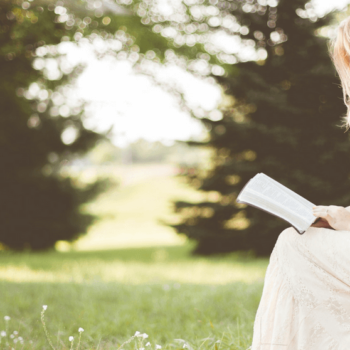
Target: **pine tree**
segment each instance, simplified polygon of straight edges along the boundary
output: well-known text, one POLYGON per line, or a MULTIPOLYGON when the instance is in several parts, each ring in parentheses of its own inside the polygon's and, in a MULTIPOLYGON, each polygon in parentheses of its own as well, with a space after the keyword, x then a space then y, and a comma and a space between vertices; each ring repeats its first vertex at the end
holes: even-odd
POLYGON ((147 29, 129 13, 122 15, 99 8, 95 9, 92 3, 64 1, 53 2, 47 1, 0 0, 0 153, 0 242, 2 246, 18 250, 29 249, 46 249, 52 247, 57 240, 74 240, 86 232, 88 226, 95 220, 94 216, 81 212, 81 205, 93 199, 105 187, 106 182, 102 181, 83 187, 62 171, 68 161, 85 153, 104 137, 84 127, 84 105, 67 107, 66 99, 69 94, 69 84, 79 73, 79 67, 73 70, 65 65, 55 47, 63 40, 78 40, 84 37, 92 40, 97 37, 105 39, 115 39, 116 31, 126 58, 136 50, 147 51, 156 44, 160 46, 166 41, 147 29), (56 77, 47 77, 44 73, 47 62, 57 62, 56 77), (132 34, 127 33, 128 28, 132 34))
POLYGON ((101 136, 84 128, 79 113, 66 117, 52 117, 49 112, 52 103, 49 95, 68 79, 47 81, 33 66, 37 48, 58 44, 66 31, 63 24, 55 22, 56 13, 41 6, 31 6, 30 3, 0 0, 0 47, 0 74, 1 78, 0 89, 0 158, 1 162, 0 187, 0 240, 3 245, 15 249, 44 249, 52 246, 57 240, 77 238, 93 220, 92 216, 80 213, 79 208, 81 204, 90 199, 98 192, 97 184, 85 189, 76 188, 71 179, 61 177, 53 170, 73 154, 82 153, 90 148, 101 136), (72 142, 64 143, 61 138, 62 132, 67 131, 77 138, 72 142))
POLYGON ((223 119, 214 121, 210 117, 201 119, 211 133, 208 142, 188 142, 192 145, 210 147, 215 150, 210 171, 203 173, 199 168, 195 174, 188 175, 188 179, 197 189, 208 193, 208 200, 197 203, 175 201, 175 211, 183 213, 181 224, 171 226, 198 243, 195 252, 205 254, 243 250, 253 250, 260 255, 270 254, 280 232, 290 225, 285 222, 262 211, 236 203, 236 197, 246 182, 257 173, 263 172, 295 191, 317 205, 332 205, 348 206, 350 202, 350 144, 348 135, 339 126, 345 111, 338 79, 328 53, 328 38, 319 35, 321 28, 332 23, 332 14, 318 19, 307 0, 248 1, 211 1, 220 10, 219 19, 232 14, 241 26, 247 26, 249 30, 241 31, 241 36, 252 43, 262 56, 256 61, 240 62, 229 68, 224 76, 216 78, 228 97, 234 101, 230 107, 222 109, 223 119))

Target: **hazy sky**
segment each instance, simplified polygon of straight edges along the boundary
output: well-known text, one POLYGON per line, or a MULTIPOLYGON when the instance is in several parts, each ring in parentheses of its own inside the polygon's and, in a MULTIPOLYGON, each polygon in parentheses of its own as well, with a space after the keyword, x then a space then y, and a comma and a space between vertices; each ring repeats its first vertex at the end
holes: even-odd
POLYGON ((315 6, 317 11, 319 14, 323 14, 326 12, 328 12, 336 8, 341 9, 345 6, 350 3, 350 1, 348 0, 313 0, 312 2, 315 6))
MULTIPOLYGON (((191 136, 198 137, 204 133, 202 124, 198 122, 179 109, 175 98, 151 82, 147 77, 135 74, 127 61, 119 61, 109 58, 97 61, 87 47, 78 50, 71 45, 67 45, 62 50, 68 54, 69 60, 77 62, 82 60, 88 66, 78 79, 77 84, 77 92, 80 97, 89 102, 88 112, 89 118, 87 122, 88 126, 100 131, 106 130, 113 126, 113 143, 119 146, 123 146, 141 137, 151 141, 159 140, 170 143, 175 139, 188 140, 191 136)), ((173 68, 167 70, 163 70, 163 74, 169 79, 173 80, 183 88, 187 99, 193 104, 208 110, 215 109, 220 99, 220 89, 212 84, 204 82, 179 69, 173 68)), ((341 8, 347 4, 350 0, 314 0, 317 12, 324 13, 336 7, 341 8)))

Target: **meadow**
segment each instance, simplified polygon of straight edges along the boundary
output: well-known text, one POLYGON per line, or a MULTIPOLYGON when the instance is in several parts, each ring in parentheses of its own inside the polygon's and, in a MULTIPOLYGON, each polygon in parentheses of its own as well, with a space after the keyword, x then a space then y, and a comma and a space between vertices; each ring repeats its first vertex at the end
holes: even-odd
MULTIPOLYGON (((253 321, 262 290, 264 274, 268 263, 268 259, 258 259, 247 253, 234 253, 210 258, 190 255, 194 244, 175 236, 166 244, 161 240, 155 245, 156 232, 147 246, 147 234, 143 242, 139 231, 143 228, 153 230, 140 219, 134 221, 135 237, 129 223, 129 247, 124 240, 114 241, 108 246, 107 238, 111 236, 113 220, 116 228, 124 227, 123 220, 129 220, 127 214, 117 217, 106 216, 107 223, 102 220, 84 239, 84 244, 77 244, 62 250, 37 253, 22 253, 0 252, 0 331, 6 331, 7 335, 1 338, 3 349, 50 349, 40 318, 43 304, 48 306, 45 312, 45 322, 55 349, 69 349, 78 347, 79 327, 84 328, 79 349, 117 349, 137 332, 146 333, 148 338, 136 337, 128 344, 124 345, 122 349, 156 349, 158 344, 164 349, 217 349, 246 350, 251 344, 253 321), (105 246, 97 246, 98 250, 93 250, 93 243, 87 244, 89 238, 94 242, 99 231, 105 246), (105 241, 103 231, 97 228, 107 227, 105 241), (117 243, 124 242, 123 248, 116 248, 117 243), (75 338, 73 344, 68 340, 71 335, 75 338), (11 320, 5 321, 4 316, 9 316, 11 320)), ((152 204, 169 211, 160 216, 171 215, 169 207, 162 203, 175 195, 185 195, 186 187, 168 174, 116 189, 102 196, 90 209, 103 211, 103 205, 109 210, 114 205, 132 214, 131 196, 135 196, 139 203, 141 195, 148 195, 155 185, 164 190, 152 204)), ((136 204, 133 210, 143 212, 136 204)), ((171 233, 163 231, 165 236, 171 233)))

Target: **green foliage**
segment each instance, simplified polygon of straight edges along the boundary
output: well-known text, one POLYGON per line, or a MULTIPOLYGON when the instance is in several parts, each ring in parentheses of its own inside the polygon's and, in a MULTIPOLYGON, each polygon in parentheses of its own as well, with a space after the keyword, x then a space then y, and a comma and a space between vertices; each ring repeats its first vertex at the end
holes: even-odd
MULTIPOLYGON (((53 246, 57 240, 74 240, 84 233, 96 217, 80 212, 81 205, 93 199, 108 184, 102 180, 82 189, 66 175, 64 168, 67 163, 85 153, 104 137, 84 127, 84 105, 70 106, 67 113, 67 100, 70 93, 69 86, 80 72, 82 67, 67 67, 62 56, 58 54, 57 45, 63 41, 73 40, 76 44, 83 38, 91 41, 96 38, 113 39, 116 32, 122 46, 120 51, 126 55, 148 50, 155 46, 163 47, 167 41, 143 26, 131 11, 116 5, 111 8, 98 7, 84 1, 68 2, 0 0, 0 104, 1 110, 0 129, 0 158, 3 170, 0 176, 0 190, 2 194, 0 201, 0 242, 7 247, 20 250, 27 249, 45 249, 53 246), (58 66, 53 76, 48 67, 51 64, 58 66), (61 112, 60 106, 65 106, 65 112, 61 112)), ((117 54, 109 49, 108 54, 117 54)))
POLYGON ((101 190, 104 183, 96 183, 84 188, 77 188, 71 179, 62 175, 60 170, 67 161, 91 148, 102 136, 84 128, 81 118, 82 111, 68 116, 52 116, 49 111, 53 104, 51 96, 75 75, 73 71, 70 75, 61 73, 61 79, 48 80, 42 70, 35 69, 33 63, 39 48, 49 47, 58 44, 67 32, 63 24, 58 22, 52 8, 43 7, 35 3, 0 0, 0 74, 2 78, 0 84, 0 157, 3 171, 0 176, 0 220, 1 224, 0 235, 0 242, 7 247, 15 249, 45 249, 53 246, 56 241, 62 239, 72 240, 77 238, 92 223, 94 216, 80 213, 80 205, 94 198, 101 190), (71 133, 71 140, 64 141, 63 133, 71 133))
MULTIPOLYGON (((49 349, 40 320, 41 305, 48 305, 45 315, 45 322, 53 344, 58 349, 69 349, 68 336, 74 336, 74 349, 77 344, 79 326, 84 329, 81 344, 81 349, 104 349, 116 349, 136 332, 147 333, 153 349, 156 343, 162 345, 162 349, 183 348, 176 339, 183 339, 196 349, 214 349, 213 341, 222 340, 219 349, 246 350, 251 342, 253 323, 262 288, 262 281, 268 261, 264 259, 255 259, 246 254, 234 254, 209 260, 188 255, 193 246, 154 247, 93 252, 55 252, 11 254, 0 254, 0 286, 2 293, 0 304, 0 331, 5 329, 4 315, 10 316, 9 335, 15 330, 24 340, 24 349, 49 349), (231 278, 234 273, 238 278, 231 278), (176 274, 168 272, 177 270, 176 274)), ((132 344, 124 349, 133 349, 132 344)))
MULTIPOLYGON (((335 205, 346 206, 350 203, 349 160, 350 145, 348 136, 339 126, 346 109, 342 102, 342 92, 328 53, 327 38, 316 35, 320 28, 331 23, 332 15, 320 19, 313 14, 309 3, 305 0, 293 1, 281 0, 273 6, 254 1, 234 2, 234 9, 230 9, 229 1, 221 1, 217 5, 219 19, 232 14, 239 24, 249 27, 249 32, 245 31, 241 37, 255 46, 263 56, 256 61, 240 62, 235 65, 236 69, 216 78, 227 96, 231 97, 233 102, 229 107, 222 108, 223 119, 214 121, 210 117, 202 119, 210 133, 210 141, 188 144, 209 146, 215 149, 211 170, 204 173, 200 170, 187 177, 200 191, 218 193, 217 199, 193 203, 178 200, 175 204, 176 210, 184 212, 182 223, 173 226, 179 233, 183 233, 198 243, 196 252, 205 254, 252 249, 259 254, 270 255, 278 235, 288 224, 262 211, 236 203, 235 199, 246 182, 258 172, 263 172, 305 197, 317 205, 335 205), (305 5, 309 11, 304 10, 305 5)), ((222 25, 209 30, 225 30, 222 25)))

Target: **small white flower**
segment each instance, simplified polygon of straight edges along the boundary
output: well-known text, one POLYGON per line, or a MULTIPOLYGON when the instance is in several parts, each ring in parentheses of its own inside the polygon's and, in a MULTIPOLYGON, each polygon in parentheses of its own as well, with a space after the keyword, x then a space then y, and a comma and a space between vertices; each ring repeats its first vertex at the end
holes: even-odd
POLYGON ((136 331, 134 335, 135 336, 137 336, 141 333, 138 331, 136 331))
POLYGON ((18 339, 16 338, 12 340, 15 342, 13 343, 17 343, 18 341, 18 339))
POLYGON ((22 337, 18 337, 19 342, 20 341, 23 341, 23 338, 22 337))
POLYGON ((150 346, 151 344, 152 343, 148 342, 147 341, 146 346, 150 346))
POLYGON ((17 335, 18 333, 18 331, 14 331, 13 334, 17 335))
POLYGON ((221 340, 217 340, 216 343, 221 343, 221 340))
POLYGON ((160 345, 156 344, 156 349, 161 349, 163 347, 160 345))
POLYGON ((15 337, 12 333, 10 336, 11 340, 12 339, 15 337))
POLYGON ((5 331, 1 331, 1 334, 0 332, 1 337, 5 337, 6 336, 6 332, 5 331))
POLYGON ((80 327, 78 330, 79 333, 84 332, 84 329, 80 327))
POLYGON ((69 336, 69 340, 71 343, 74 339, 74 337, 73 336, 69 336))
POLYGON ((11 320, 10 319, 10 316, 4 316, 4 320, 7 321, 11 320))
POLYGON ((47 310, 47 305, 43 305, 42 308, 43 306, 43 310, 47 310))
POLYGON ((142 334, 143 339, 144 339, 148 338, 148 336, 145 332, 144 334, 142 334))

